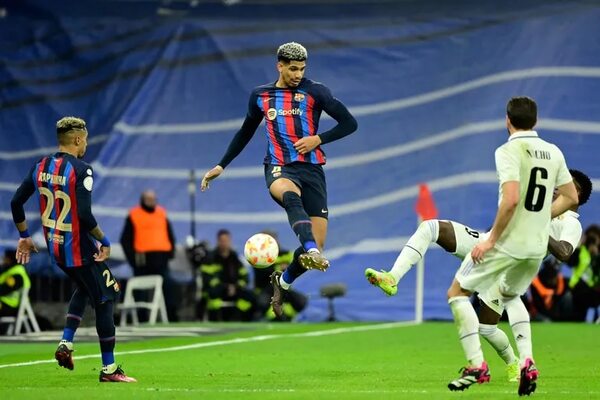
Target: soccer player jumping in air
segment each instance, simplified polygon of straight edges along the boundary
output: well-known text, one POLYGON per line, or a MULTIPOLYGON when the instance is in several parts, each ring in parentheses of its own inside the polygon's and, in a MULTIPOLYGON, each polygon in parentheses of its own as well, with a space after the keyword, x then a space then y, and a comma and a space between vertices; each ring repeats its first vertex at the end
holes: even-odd
POLYGON ((290 225, 302 244, 295 250, 293 261, 283 274, 276 272, 270 276, 274 291, 271 304, 277 317, 282 315, 283 290, 287 290, 297 277, 309 269, 327 270, 330 262, 321 254, 326 238, 328 216, 326 183, 322 165, 326 163, 325 155, 320 146, 345 137, 357 129, 357 122, 344 105, 323 84, 304 78, 307 56, 307 50, 299 43, 291 42, 280 46, 277 52, 278 81, 254 88, 250 96, 247 115, 241 128, 234 137, 221 161, 204 175, 201 186, 202 191, 207 189, 210 181, 218 177, 232 160, 239 154, 251 139, 263 118, 265 118, 265 131, 269 149, 264 160, 266 184, 273 199, 285 209, 290 225), (323 110, 339 123, 330 130, 317 134, 319 121, 323 110))
POLYGON ((115 331, 113 316, 114 301, 118 299, 119 286, 108 267, 104 262, 110 255, 110 242, 98 225, 91 211, 91 195, 93 184, 93 169, 81 159, 86 151, 88 134, 84 120, 73 117, 65 117, 57 122, 58 152, 42 158, 31 169, 16 192, 11 202, 13 219, 21 237, 17 247, 17 261, 24 264, 29 262, 32 251, 38 252, 28 232, 23 205, 36 192, 39 201, 42 226, 51 260, 77 284, 69 305, 63 336, 55 353, 59 365, 68 369, 73 370, 73 340, 88 301, 95 308, 97 333, 99 338, 103 366, 99 378, 100 382, 137 382, 134 378, 128 377, 114 361, 115 331), (101 244, 98 250, 96 240, 101 244))

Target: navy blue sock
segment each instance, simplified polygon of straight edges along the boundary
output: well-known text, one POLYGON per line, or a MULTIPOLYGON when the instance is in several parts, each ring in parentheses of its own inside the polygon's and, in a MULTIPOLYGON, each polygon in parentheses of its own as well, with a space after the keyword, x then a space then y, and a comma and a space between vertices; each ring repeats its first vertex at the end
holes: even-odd
POLYGON ((73 342, 75 333, 79 326, 84 313, 88 298, 86 294, 81 290, 78 287, 73 294, 69 304, 69 308, 66 317, 66 324, 63 333, 62 340, 65 340, 69 342, 73 342))
POLYGON ((298 258, 301 254, 305 252, 304 247, 300 247, 295 250, 293 260, 288 266, 282 275, 283 279, 286 283, 291 284, 301 275, 306 272, 306 269, 302 268, 298 262, 298 258))
POLYGON ((103 365, 109 365, 114 363, 115 329, 113 315, 113 303, 111 301, 96 305, 96 328, 98 333, 103 365))
MULTIPOLYGON (((113 350, 112 350, 105 352, 101 352, 102 364, 104 366, 110 365, 115 363, 114 353, 113 350)), ((103 339, 100 339, 100 342, 101 348, 103 344, 107 343, 107 341, 103 341, 103 339)), ((113 336, 112 341, 112 349, 114 349, 115 339, 113 336)))
POLYGON ((312 222, 303 207, 302 201, 300 196, 292 191, 288 191, 283 194, 283 205, 288 216, 288 220, 293 230, 296 234, 305 250, 317 247, 312 231, 312 222))

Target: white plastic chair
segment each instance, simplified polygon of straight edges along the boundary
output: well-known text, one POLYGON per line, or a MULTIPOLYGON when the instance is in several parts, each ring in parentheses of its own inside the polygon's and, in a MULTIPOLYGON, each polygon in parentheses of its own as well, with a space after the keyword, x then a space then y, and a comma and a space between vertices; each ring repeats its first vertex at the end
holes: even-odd
POLYGON ((130 278, 127 282, 125 295, 123 303, 118 306, 121 310, 120 326, 124 328, 127 324, 127 314, 131 315, 134 326, 140 325, 137 314, 137 309, 141 308, 150 310, 150 314, 148 323, 152 325, 156 324, 158 315, 163 323, 169 323, 168 320, 165 301, 162 289, 163 279, 161 275, 148 275, 144 276, 130 278), (151 302, 143 301, 136 301, 133 294, 133 290, 153 290, 153 296, 151 302))
POLYGON ((28 296, 29 288, 23 288, 21 291, 21 297, 19 306, 16 317, 5 316, 0 318, 0 324, 9 324, 7 335, 20 335, 23 327, 26 333, 31 333, 33 332, 38 333, 40 330, 37 320, 35 316, 28 296))

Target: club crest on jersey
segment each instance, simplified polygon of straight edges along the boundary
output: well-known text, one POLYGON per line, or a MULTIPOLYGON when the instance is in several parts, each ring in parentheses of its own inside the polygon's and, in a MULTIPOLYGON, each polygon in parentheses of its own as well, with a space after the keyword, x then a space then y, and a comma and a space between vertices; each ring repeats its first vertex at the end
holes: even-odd
POLYGON ((305 100, 305 95, 301 93, 295 93, 294 96, 294 101, 299 102, 301 102, 305 100))
POLYGON ((277 118, 277 110, 274 108, 269 108, 267 112, 267 117, 269 120, 273 120, 277 118))
POLYGON ((276 178, 280 177, 281 175, 281 166, 274 166, 271 172, 273 177, 276 178))

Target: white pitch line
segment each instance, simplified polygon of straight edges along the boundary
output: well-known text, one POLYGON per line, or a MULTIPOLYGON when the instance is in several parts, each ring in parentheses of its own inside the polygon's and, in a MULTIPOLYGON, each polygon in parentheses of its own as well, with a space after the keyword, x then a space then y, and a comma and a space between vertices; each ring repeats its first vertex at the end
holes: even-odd
MULTIPOLYGON (((267 388, 243 389, 233 388, 216 388, 212 389, 206 388, 180 388, 158 387, 149 387, 144 390, 157 393, 164 392, 199 393, 298 393, 347 394, 430 394, 449 393, 444 389, 442 384, 439 390, 409 389, 383 389, 379 390, 375 389, 349 389, 345 390, 333 389, 281 389, 275 388, 271 389, 267 388)), ((557 391, 553 390, 552 392, 540 390, 536 390, 536 395, 556 394, 571 395, 599 395, 600 391, 577 391, 569 390, 557 391)), ((515 390, 486 390, 483 394, 514 394, 515 390)), ((39 387, 23 386, 25 387, 11 387, 11 390, 39 390, 39 387)))
MULTIPOLYGON (((285 338, 316 337, 346 333, 361 332, 375 330, 390 329, 400 327, 416 325, 415 321, 404 322, 397 322, 371 325, 319 330, 317 331, 289 334, 263 335, 225 340, 198 343, 187 345, 151 349, 135 350, 114 353, 118 356, 127 355, 169 352, 195 349, 253 342, 285 338)), ((5 368, 26 366, 51 363, 56 363, 54 359, 49 360, 40 360, 8 364, 0 364, 0 369, 5 368)), ((76 360, 99 358, 100 354, 92 354, 90 355, 77 356, 76 360)))
MULTIPOLYGON (((337 389, 322 389, 318 388, 312 389, 281 389, 275 388, 271 389, 265 388, 246 389, 230 388, 217 388, 213 389, 207 388, 165 388, 161 387, 147 388, 146 391, 159 392, 179 392, 202 393, 321 393, 326 394, 330 393, 349 394, 429 394, 448 393, 443 384, 439 390, 409 389, 355 389, 357 390, 349 389, 345 390, 337 389)), ((550 393, 557 394, 571 395, 575 394, 582 395, 595 395, 600 394, 600 391, 551 391, 553 392, 536 390, 537 395, 550 393)), ((486 390, 484 394, 515 394, 515 390, 504 389, 506 390, 486 390)), ((24 387, 24 389, 29 389, 29 387, 24 387)))

